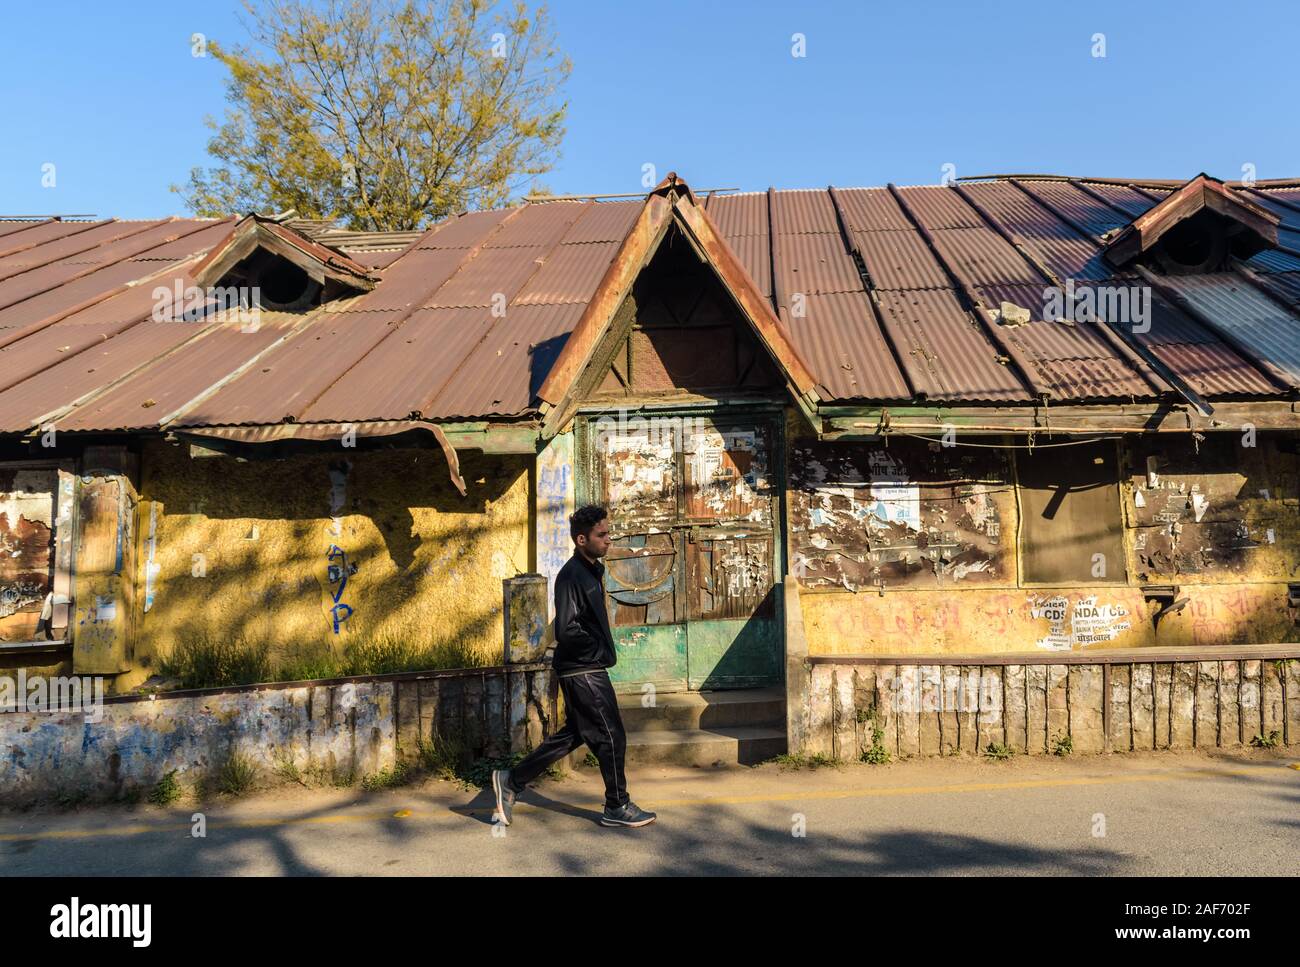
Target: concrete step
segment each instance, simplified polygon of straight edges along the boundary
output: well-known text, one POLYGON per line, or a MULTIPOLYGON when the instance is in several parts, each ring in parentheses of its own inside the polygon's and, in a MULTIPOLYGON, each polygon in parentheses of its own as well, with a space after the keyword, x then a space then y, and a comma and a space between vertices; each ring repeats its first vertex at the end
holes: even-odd
POLYGON ((657 693, 654 707, 643 707, 641 694, 629 694, 619 698, 620 713, 627 733, 711 729, 746 726, 779 728, 784 733, 785 723, 785 692, 783 687, 770 688, 670 693, 657 693))
MULTIPOLYGON (((692 766, 752 765, 786 752, 786 736, 784 728, 741 726, 710 728, 628 732, 626 759, 627 765, 655 765, 670 764, 692 766)), ((584 746, 568 757, 567 766, 572 769, 584 768, 597 769, 595 765, 585 765, 588 749, 584 746)))

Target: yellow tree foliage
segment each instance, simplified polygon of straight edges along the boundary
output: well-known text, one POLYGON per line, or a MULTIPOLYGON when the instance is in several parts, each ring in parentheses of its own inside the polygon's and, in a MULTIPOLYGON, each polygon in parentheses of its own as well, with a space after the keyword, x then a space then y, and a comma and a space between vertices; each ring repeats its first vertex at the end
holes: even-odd
POLYGON ((300 217, 338 219, 357 230, 410 230, 424 227, 447 213, 501 204, 554 163, 567 105, 557 95, 572 66, 555 48, 544 6, 531 15, 522 2, 503 12, 485 0, 269 0, 256 6, 246 0, 252 46, 208 46, 229 71, 227 97, 231 104, 223 122, 206 119, 214 133, 207 147, 217 166, 193 169, 187 186, 173 186, 198 216, 295 209, 300 217))

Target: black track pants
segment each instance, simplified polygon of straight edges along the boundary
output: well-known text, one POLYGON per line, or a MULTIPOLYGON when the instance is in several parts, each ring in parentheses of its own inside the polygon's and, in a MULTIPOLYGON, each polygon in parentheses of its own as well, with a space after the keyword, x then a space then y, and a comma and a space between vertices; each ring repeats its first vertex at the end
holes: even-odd
POLYGON ((553 733, 512 769, 512 784, 518 792, 551 765, 585 743, 598 759, 606 790, 606 805, 610 808, 619 808, 629 801, 624 771, 626 738, 614 690, 607 671, 602 670, 558 678, 565 705, 565 721, 562 727, 553 733))

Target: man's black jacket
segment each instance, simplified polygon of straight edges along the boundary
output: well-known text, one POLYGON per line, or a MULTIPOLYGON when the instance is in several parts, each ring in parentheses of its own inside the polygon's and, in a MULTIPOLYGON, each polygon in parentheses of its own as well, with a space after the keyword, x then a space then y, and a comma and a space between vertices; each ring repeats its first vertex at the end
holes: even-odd
POLYGON ((615 650, 605 605, 603 584, 604 566, 598 561, 590 564, 576 551, 558 573, 555 583, 555 637, 557 642, 552 663, 554 669, 558 674, 612 667, 616 662, 615 650))

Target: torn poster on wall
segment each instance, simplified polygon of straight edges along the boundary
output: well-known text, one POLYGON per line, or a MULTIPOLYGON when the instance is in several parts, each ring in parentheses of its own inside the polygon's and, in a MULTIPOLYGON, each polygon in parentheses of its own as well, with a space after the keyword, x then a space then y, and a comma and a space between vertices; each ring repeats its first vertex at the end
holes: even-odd
POLYGON ((1164 440, 1136 453, 1128 476, 1133 497, 1129 517, 1135 529, 1134 544, 1140 578, 1150 580, 1181 575, 1222 572, 1245 573, 1257 562, 1259 549, 1275 543, 1288 532, 1279 525, 1295 513, 1283 503, 1287 495, 1296 493, 1294 459, 1275 451, 1271 446, 1243 447, 1233 434, 1213 434, 1199 442, 1164 440))
POLYGON ((1002 454, 931 448, 918 441, 896 441, 886 448, 881 444, 813 444, 793 449, 790 500, 793 523, 791 569, 804 587, 841 587, 852 590, 880 585, 939 586, 957 581, 995 580, 1001 575, 1003 554, 997 493, 1010 492, 1009 472, 1002 454))
POLYGON ((1113 640, 1131 628, 1127 609, 1117 605, 1099 602, 1097 594, 1083 597, 1071 605, 1068 595, 1044 597, 1030 594, 1029 599, 1030 618, 1037 620, 1046 620, 1049 625, 1049 633, 1037 641, 1037 647, 1047 650, 1067 651, 1076 647, 1113 640))

